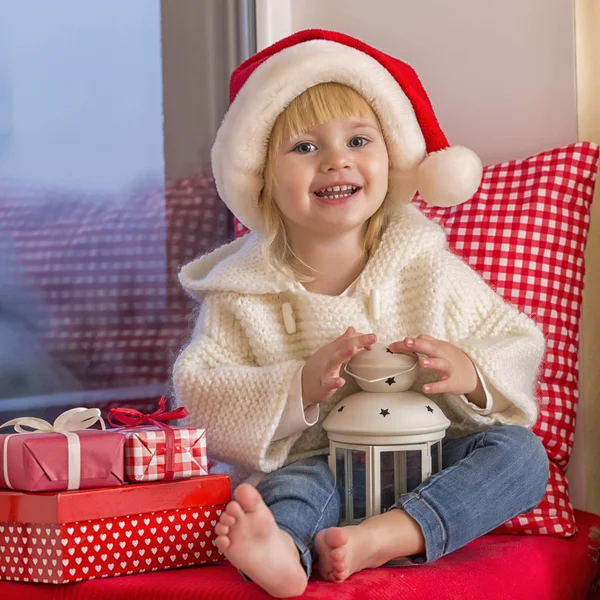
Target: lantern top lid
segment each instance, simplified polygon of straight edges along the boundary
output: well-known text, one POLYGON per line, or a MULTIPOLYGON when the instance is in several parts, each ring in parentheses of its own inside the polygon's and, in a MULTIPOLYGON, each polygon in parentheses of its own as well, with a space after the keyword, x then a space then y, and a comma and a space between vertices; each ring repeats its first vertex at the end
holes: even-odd
POLYGON ((392 373, 396 371, 409 369, 417 363, 418 359, 417 355, 413 352, 409 353, 395 353, 391 351, 388 344, 376 342, 371 350, 361 350, 350 360, 349 364, 356 367, 365 368, 378 368, 387 369, 392 373))
POLYGON ((408 390, 416 380, 418 369, 418 356, 414 353, 394 353, 389 349, 389 345, 377 342, 370 351, 366 349, 361 350, 344 366, 344 370, 356 380, 361 389, 372 392, 398 392, 408 390))

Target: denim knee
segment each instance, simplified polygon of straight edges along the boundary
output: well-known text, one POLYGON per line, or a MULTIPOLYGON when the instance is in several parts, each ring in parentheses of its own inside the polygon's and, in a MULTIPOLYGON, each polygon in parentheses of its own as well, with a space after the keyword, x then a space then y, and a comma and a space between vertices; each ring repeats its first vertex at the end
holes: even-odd
POLYGON ((536 499, 525 512, 532 510, 539 504, 545 493, 549 478, 549 458, 540 438, 529 429, 515 425, 507 425, 490 428, 486 433, 486 438, 501 445, 506 461, 523 471, 523 475, 532 493, 532 497, 536 499))

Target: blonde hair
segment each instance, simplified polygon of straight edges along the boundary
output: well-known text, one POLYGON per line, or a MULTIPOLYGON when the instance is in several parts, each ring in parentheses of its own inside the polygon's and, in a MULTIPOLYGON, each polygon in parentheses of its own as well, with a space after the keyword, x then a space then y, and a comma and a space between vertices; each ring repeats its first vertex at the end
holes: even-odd
MULTIPOLYGON (((265 182, 258 199, 258 207, 261 218, 262 250, 266 260, 283 274, 299 281, 306 282, 314 280, 314 270, 295 255, 289 243, 281 213, 273 198, 275 156, 282 143, 320 125, 331 121, 359 117, 374 116, 379 124, 377 117, 365 99, 353 89, 343 84, 331 82, 317 85, 306 90, 292 101, 277 118, 270 135, 263 177, 265 182)), ((365 251, 369 256, 374 251, 389 220, 387 196, 382 205, 369 220, 363 242, 365 251)))

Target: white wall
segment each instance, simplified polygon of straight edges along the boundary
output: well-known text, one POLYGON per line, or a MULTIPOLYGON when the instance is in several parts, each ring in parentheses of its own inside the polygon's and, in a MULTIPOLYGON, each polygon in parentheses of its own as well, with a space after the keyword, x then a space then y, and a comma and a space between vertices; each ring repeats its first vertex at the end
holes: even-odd
POLYGON ((477 151, 486 164, 527 156, 541 150, 575 141, 577 137, 574 8, 570 0, 504 0, 498 3, 473 0, 369 0, 368 4, 363 0, 258 0, 258 43, 262 47, 290 33, 312 27, 337 30, 357 37, 411 64, 419 75, 431 99, 441 124, 451 143, 466 145, 477 151))

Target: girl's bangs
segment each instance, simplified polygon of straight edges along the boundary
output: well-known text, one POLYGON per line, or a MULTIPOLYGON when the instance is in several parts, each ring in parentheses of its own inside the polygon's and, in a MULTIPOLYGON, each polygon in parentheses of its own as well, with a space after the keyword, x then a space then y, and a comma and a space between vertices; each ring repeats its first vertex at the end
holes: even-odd
POLYGON ((271 136, 271 147, 277 148, 285 141, 296 137, 303 133, 327 122, 357 117, 364 117, 373 116, 378 120, 372 109, 363 97, 353 89, 343 84, 330 82, 311 87, 295 98, 279 116, 273 128, 271 136))

